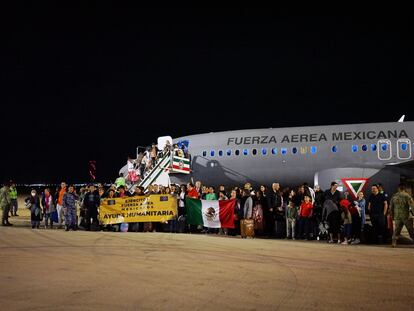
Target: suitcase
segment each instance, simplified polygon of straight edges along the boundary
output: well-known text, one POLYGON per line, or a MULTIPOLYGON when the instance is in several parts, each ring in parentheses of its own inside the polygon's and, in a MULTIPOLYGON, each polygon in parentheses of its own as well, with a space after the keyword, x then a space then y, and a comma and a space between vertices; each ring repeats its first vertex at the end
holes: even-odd
POLYGON ((146 222, 144 223, 144 227, 143 231, 146 232, 152 232, 153 230, 153 226, 152 222, 146 222))
POLYGON ((129 223, 128 233, 129 232, 138 232, 139 230, 139 223, 137 222, 135 223, 129 223))
POLYGON ((254 220, 252 219, 243 219, 240 221, 241 237, 241 238, 245 238, 249 237, 253 238, 255 237, 254 224, 254 220))

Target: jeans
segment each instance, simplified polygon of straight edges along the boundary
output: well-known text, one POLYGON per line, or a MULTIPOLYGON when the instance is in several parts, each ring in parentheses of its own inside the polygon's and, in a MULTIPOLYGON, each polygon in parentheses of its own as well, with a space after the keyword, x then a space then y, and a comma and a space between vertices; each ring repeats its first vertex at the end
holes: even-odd
POLYGON ((17 199, 12 199, 11 202, 11 206, 10 211, 11 215, 16 215, 17 213, 18 207, 18 203, 17 199))
POLYGON ((47 228, 49 223, 49 218, 50 220, 50 227, 53 228, 53 220, 51 216, 51 213, 45 213, 44 216, 45 227, 47 228))
POLYGON ((344 224, 344 238, 349 239, 351 238, 352 228, 352 224, 344 224))
POLYGON ((296 219, 287 218, 287 224, 286 222, 287 232, 287 238, 291 238, 294 239, 295 237, 295 231, 296 219))
POLYGON ((60 225, 62 224, 64 219, 63 220, 64 216, 64 210, 62 205, 57 204, 58 221, 59 226, 60 225))

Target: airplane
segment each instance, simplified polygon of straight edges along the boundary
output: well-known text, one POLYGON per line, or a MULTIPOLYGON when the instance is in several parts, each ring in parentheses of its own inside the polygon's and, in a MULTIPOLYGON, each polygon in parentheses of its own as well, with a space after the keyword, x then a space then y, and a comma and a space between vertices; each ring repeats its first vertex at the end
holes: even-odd
POLYGON ((318 185, 323 189, 329 189, 331 182, 336 180, 340 189, 355 197, 359 191, 369 190, 368 186, 380 182, 389 193, 394 192, 401 181, 410 181, 414 179, 414 168, 412 156, 412 137, 414 137, 414 122, 404 122, 404 116, 397 122, 352 124, 347 125, 313 126, 240 130, 209 133, 185 136, 173 139, 173 144, 185 145, 191 156, 189 174, 169 173, 170 182, 180 184, 200 180, 206 185, 220 185, 231 186, 242 185, 248 182, 255 186, 263 184, 269 186, 276 181, 283 186, 297 186, 306 182, 311 186, 318 185))

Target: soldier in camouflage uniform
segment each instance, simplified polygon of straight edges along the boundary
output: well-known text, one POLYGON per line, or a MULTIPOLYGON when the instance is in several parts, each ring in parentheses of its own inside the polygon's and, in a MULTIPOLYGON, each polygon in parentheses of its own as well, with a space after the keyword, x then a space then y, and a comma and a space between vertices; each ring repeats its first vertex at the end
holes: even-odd
POLYGON ((399 187, 398 192, 392 196, 390 204, 390 210, 391 216, 395 222, 395 228, 394 233, 392 239, 392 246, 396 247, 397 240, 399 237, 402 229, 405 224, 411 238, 411 242, 413 242, 414 236, 413 224, 409 221, 410 207, 414 205, 413 199, 405 190, 405 185, 400 183, 399 187))
POLYGON ((5 226, 11 226, 12 224, 8 222, 9 213, 11 205, 11 201, 10 194, 9 190, 10 188, 8 183, 5 183, 3 187, 0 190, 0 207, 3 211, 2 218, 2 225, 5 226))
POLYGON ((74 191, 74 186, 70 186, 69 188, 69 192, 65 193, 63 197, 62 204, 63 208, 65 209, 65 213, 66 231, 70 229, 76 230, 76 222, 77 224, 76 215, 76 201, 78 197, 74 191))

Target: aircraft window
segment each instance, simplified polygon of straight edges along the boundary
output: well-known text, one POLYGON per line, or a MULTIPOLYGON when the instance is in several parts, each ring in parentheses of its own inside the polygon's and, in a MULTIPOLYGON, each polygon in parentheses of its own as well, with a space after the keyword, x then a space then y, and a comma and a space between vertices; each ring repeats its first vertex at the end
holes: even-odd
POLYGON ((377 150, 377 145, 375 144, 371 144, 371 150, 374 152, 378 151, 377 150))
POLYGON ((333 153, 336 153, 338 151, 338 147, 337 146, 333 146, 331 150, 332 150, 333 153))
POLYGON ((276 155, 278 150, 277 150, 276 146, 275 148, 272 148, 272 154, 275 155, 276 155))
POLYGON ((235 151, 235 155, 238 156, 239 156, 240 152, 237 148, 235 151))
POLYGON ((227 153, 227 156, 231 156, 232 151, 230 150, 232 149, 228 149, 226 153, 227 153))
POLYGON ((405 143, 403 143, 401 144, 401 148, 403 151, 407 151, 408 147, 409 146, 405 143))
POLYGON ((299 151, 298 150, 297 147, 293 147, 292 149, 292 153, 295 154, 299 151))
POLYGON ((249 153, 249 150, 247 149, 243 149, 243 153, 246 157, 249 153))
POLYGON ((213 150, 210 151, 210 156, 213 157, 214 157, 215 153, 215 151, 213 150))
POLYGON ((358 152, 358 145, 352 145, 352 152, 358 152))
POLYGON ((311 149, 311 153, 313 154, 317 153, 317 147, 316 146, 312 146, 311 149))
POLYGON ((382 151, 387 151, 388 147, 388 145, 384 143, 380 145, 382 146, 381 147, 382 151))
POLYGON ((253 155, 257 155, 257 149, 252 149, 252 153, 253 155))
POLYGON ((281 148, 281 153, 282 155, 286 155, 287 153, 287 148, 281 148))
POLYGON ((207 151, 203 151, 202 155, 205 157, 206 155, 207 157, 207 151))
POLYGON ((223 151, 221 150, 219 150, 218 154, 220 157, 223 156, 223 151))
POLYGON ((266 155, 267 153, 267 148, 262 148, 262 155, 266 155))
POLYGON ((368 149, 367 145, 362 145, 362 148, 361 148, 365 153, 368 149))

